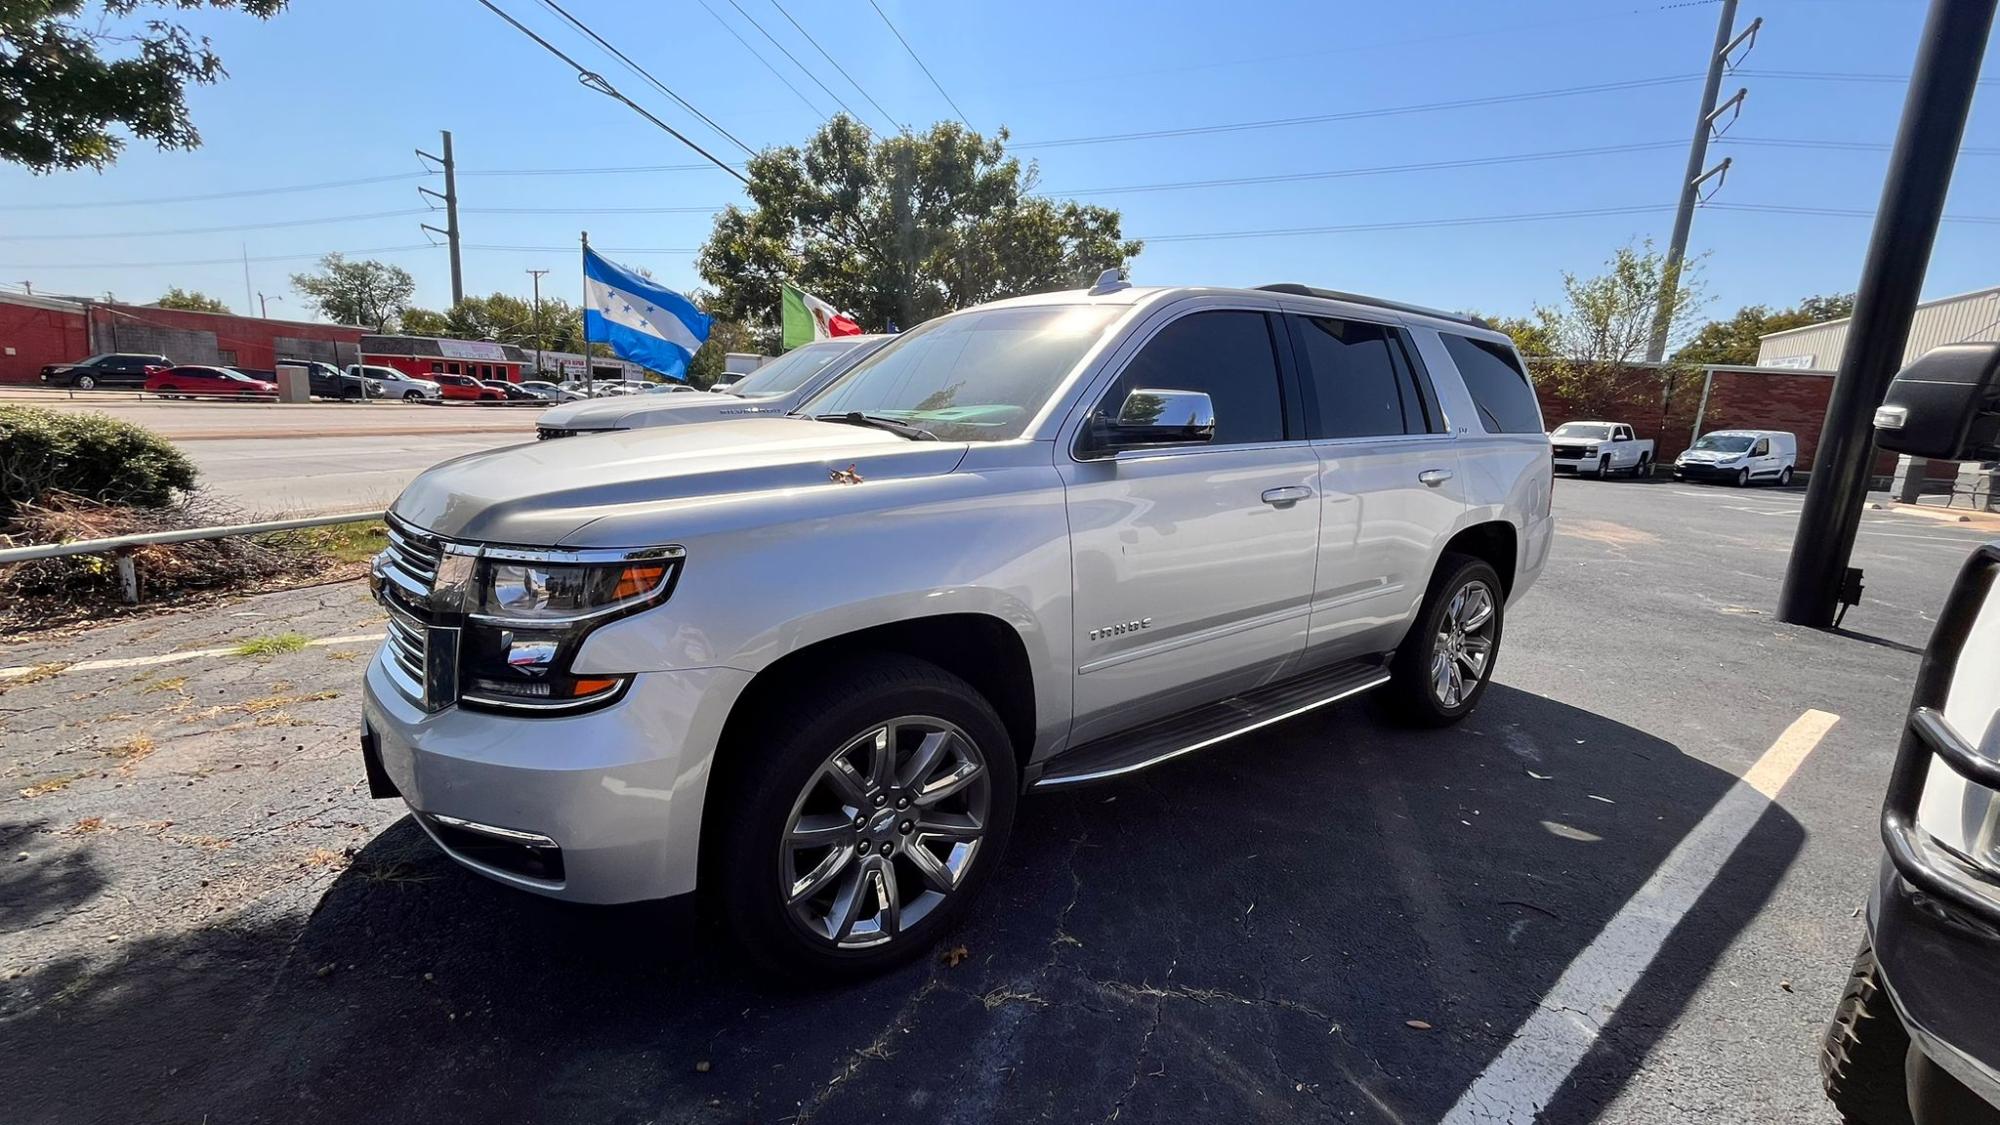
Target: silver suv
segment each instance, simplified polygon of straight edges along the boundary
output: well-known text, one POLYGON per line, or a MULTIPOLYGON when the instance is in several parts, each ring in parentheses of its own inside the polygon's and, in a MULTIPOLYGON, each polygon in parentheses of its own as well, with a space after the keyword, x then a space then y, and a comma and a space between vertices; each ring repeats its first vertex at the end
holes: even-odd
POLYGON ((1475 320, 1305 287, 1135 289, 1109 277, 1092 290, 1007 300, 928 321, 866 358, 789 417, 738 419, 515 446, 437 465, 400 495, 372 582, 390 617, 390 638, 366 672, 363 750, 373 793, 406 800, 423 828, 456 860, 502 882, 557 898, 607 903, 701 892, 751 954, 769 965, 824 978, 869 972, 919 952, 945 929, 997 867, 1020 793, 1134 772, 1372 688, 1407 721, 1442 726, 1470 713, 1489 684, 1508 606, 1541 572, 1550 544, 1551 452, 1527 374, 1508 339, 1475 320))

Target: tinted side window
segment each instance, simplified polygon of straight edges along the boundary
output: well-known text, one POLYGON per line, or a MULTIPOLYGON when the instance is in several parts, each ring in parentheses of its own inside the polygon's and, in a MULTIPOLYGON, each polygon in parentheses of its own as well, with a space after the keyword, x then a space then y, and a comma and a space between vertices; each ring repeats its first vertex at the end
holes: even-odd
POLYGON ((1486 430, 1501 433, 1541 433, 1542 424, 1535 393, 1511 348, 1446 332, 1440 337, 1464 380, 1486 430))
POLYGON ((1365 322, 1318 317, 1299 317, 1297 321, 1313 393, 1311 436, 1318 438, 1366 437, 1428 432, 1424 406, 1410 377, 1399 329, 1365 322))
POLYGON ((1171 323, 1153 336, 1130 362, 1098 409, 1107 416, 1114 416, 1130 391, 1142 388, 1204 392, 1210 396, 1217 422, 1213 445, 1284 441, 1284 411, 1279 372, 1268 319, 1262 311, 1218 311, 1193 313, 1171 323))

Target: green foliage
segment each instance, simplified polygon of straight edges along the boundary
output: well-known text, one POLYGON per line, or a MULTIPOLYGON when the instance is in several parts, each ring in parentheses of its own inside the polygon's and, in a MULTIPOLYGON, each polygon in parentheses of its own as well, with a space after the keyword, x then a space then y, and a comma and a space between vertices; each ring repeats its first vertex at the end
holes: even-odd
POLYGON ((350 261, 335 251, 321 258, 317 272, 293 274, 290 281, 295 291, 307 298, 320 313, 336 323, 368 327, 379 334, 406 308, 415 288, 411 275, 401 268, 373 260, 350 261))
POLYGON ((229 313, 229 309, 224 303, 197 290, 193 291, 183 290, 178 287, 172 287, 154 303, 160 308, 188 311, 219 313, 229 313))
POLYGON ((891 318, 903 329, 947 311, 992 299, 1086 285, 1103 269, 1125 265, 1143 246, 1121 237, 1118 211, 1031 195, 1037 171, 1006 155, 1004 130, 991 139, 947 121, 924 133, 877 137, 847 115, 837 115, 802 147, 769 148, 748 162, 750 210, 731 206, 720 214, 697 262, 702 276, 717 289, 710 314, 753 325, 777 320, 782 283, 790 282, 854 314, 865 329, 880 331, 891 318))
POLYGON ((538 317, 532 300, 497 292, 487 297, 468 297, 444 313, 410 306, 399 312, 400 331, 411 335, 493 341, 533 349, 576 352, 582 340, 582 313, 562 298, 543 297, 538 317))
POLYGON ((28 406, 0 405, 0 520, 10 517, 21 504, 39 501, 52 492, 62 492, 106 503, 163 509, 176 503, 176 493, 191 491, 198 477, 193 464, 167 440, 139 426, 93 413, 73 413, 28 406))
POLYGON ((202 143, 185 105, 186 86, 213 84, 226 74, 208 39, 166 19, 138 17, 141 9, 235 9, 262 19, 287 7, 284 0, 0 0, 0 158, 40 173, 86 167, 101 170, 114 162, 126 141, 112 131, 115 126, 164 150, 190 150, 202 143))
MULTIPOLYGON (((777 345, 770 332, 761 332, 740 321, 717 318, 706 341, 690 359, 687 371, 687 383, 702 389, 712 386, 723 372, 726 354, 732 352, 775 353, 777 345)), ((706 307, 705 301, 698 294, 697 304, 706 307)))
POLYGON ((1485 320, 1494 328, 1510 336, 1516 347, 1524 356, 1543 357, 1553 355, 1555 350, 1554 340, 1540 318, 1491 316, 1473 312, 1467 314, 1485 320))
POLYGON ((1695 365, 1755 365, 1759 352, 1759 337, 1772 333, 1852 316, 1854 294, 1806 296, 1796 307, 1775 312, 1762 305, 1745 306, 1729 319, 1707 322, 1674 356, 1675 362, 1695 365))
POLYGON ((235 646, 231 651, 238 656, 266 657, 303 651, 310 642, 310 638, 297 632, 286 631, 280 633, 249 638, 235 646))
MULTIPOLYGON (((1630 365, 1643 361, 1664 303, 1668 343, 1686 338, 1690 321, 1705 301, 1700 259, 1686 260, 1670 268, 1665 256, 1650 241, 1621 247, 1605 263, 1604 273, 1584 278, 1566 271, 1562 276, 1564 300, 1560 307, 1536 307, 1534 316, 1550 347, 1549 380, 1556 394, 1589 416, 1611 412, 1635 373, 1630 365)), ((1688 369, 1670 364, 1647 374, 1658 394, 1662 421, 1670 413, 1675 395, 1688 383, 1688 369)))

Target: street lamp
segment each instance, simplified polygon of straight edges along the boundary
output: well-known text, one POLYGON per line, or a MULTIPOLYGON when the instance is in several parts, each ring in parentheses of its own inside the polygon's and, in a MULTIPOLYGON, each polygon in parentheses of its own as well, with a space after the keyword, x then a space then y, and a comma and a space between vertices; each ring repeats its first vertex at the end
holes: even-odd
POLYGON ((540 277, 551 271, 545 269, 527 269, 533 281, 533 293, 532 318, 536 347, 535 373, 538 380, 544 378, 542 349, 543 339, 540 317, 539 282, 540 277))
POLYGON ((260 317, 268 320, 268 303, 273 301, 282 302, 283 300, 282 296, 274 297, 268 297, 264 294, 260 292, 257 294, 260 307, 260 317))

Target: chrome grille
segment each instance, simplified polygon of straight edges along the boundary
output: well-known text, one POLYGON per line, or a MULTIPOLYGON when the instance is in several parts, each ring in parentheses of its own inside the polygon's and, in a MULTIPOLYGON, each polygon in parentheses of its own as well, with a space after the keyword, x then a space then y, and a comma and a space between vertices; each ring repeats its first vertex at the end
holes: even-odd
POLYGON ((443 553, 443 544, 440 540, 416 530, 391 517, 387 522, 389 547, 385 553, 385 562, 398 570, 427 593, 434 584, 443 553))
POLYGON ((421 700, 426 656, 426 627, 419 621, 390 605, 388 617, 387 642, 392 665, 409 681, 404 686, 414 698, 421 700))

